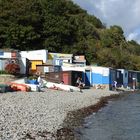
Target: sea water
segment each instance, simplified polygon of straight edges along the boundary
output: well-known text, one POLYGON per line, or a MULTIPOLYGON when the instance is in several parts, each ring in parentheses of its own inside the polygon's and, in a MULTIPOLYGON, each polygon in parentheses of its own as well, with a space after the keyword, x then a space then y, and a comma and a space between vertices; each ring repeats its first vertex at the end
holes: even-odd
POLYGON ((94 113, 91 115, 85 118, 84 123, 81 127, 75 129, 75 135, 78 139, 83 140, 140 140, 140 92, 139 94, 135 94, 131 93, 133 94, 125 94, 127 95, 121 97, 118 99, 114 99, 109 101, 108 105, 98 111, 96 114, 94 113))

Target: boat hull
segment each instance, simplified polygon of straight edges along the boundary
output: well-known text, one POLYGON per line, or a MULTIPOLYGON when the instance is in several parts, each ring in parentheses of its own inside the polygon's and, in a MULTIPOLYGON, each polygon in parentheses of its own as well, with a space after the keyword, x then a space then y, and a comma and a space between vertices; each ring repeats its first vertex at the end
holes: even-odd
POLYGON ((80 88, 73 86, 63 84, 59 84, 51 82, 47 82, 43 85, 45 85, 45 87, 50 88, 54 89, 52 88, 57 89, 58 87, 58 91, 60 88, 61 90, 70 91, 80 91, 80 88))

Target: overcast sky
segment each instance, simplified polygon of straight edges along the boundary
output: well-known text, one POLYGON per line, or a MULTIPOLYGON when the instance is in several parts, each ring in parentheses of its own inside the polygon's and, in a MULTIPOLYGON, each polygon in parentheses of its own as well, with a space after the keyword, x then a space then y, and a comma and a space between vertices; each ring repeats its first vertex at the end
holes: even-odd
POLYGON ((84 9, 86 9, 89 14, 92 14, 99 18, 100 20, 108 26, 113 25, 118 25, 122 27, 124 32, 124 34, 128 40, 135 40, 140 43, 140 5, 140 0, 73 0, 74 2, 84 9))

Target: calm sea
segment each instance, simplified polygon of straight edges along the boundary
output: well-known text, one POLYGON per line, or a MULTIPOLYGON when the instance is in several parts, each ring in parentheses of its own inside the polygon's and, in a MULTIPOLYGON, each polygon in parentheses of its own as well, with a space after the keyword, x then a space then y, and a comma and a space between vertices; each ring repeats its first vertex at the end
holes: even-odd
POLYGON ((125 94, 127 95, 121 97, 118 99, 113 99, 109 101, 108 105, 100 110, 95 114, 93 114, 91 115, 86 118, 85 119, 83 126, 76 128, 75 133, 76 131, 76 137, 79 137, 80 140, 140 140, 140 94, 125 94))

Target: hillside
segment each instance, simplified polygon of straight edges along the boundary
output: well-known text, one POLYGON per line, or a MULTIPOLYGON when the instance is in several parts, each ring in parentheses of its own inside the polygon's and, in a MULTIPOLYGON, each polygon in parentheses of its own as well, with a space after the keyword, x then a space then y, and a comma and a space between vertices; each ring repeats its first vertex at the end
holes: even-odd
POLYGON ((132 40, 128 42, 125 38, 123 33, 123 29, 119 26, 115 25, 109 28, 109 29, 105 27, 99 19, 93 15, 89 15, 86 11, 82 9, 71 1, 69 0, 19 0, 0 0, 0 48, 12 48, 22 50, 42 49, 46 49, 53 52, 57 52, 79 54, 83 54, 87 57, 88 64, 94 64, 116 68, 123 68, 136 70, 140 70, 140 45, 136 42, 132 40))

